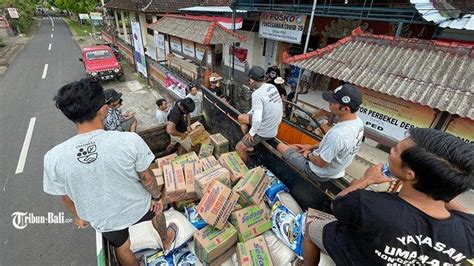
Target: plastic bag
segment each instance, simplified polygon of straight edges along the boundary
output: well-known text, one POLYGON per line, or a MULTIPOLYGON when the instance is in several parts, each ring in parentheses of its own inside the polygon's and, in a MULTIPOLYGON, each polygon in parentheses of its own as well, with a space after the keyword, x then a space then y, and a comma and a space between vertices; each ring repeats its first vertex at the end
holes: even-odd
POLYGON ((265 171, 266 175, 271 179, 270 184, 266 190, 264 199, 270 207, 275 203, 276 197, 279 192, 289 192, 289 190, 286 186, 286 185, 281 182, 272 172, 267 169, 265 169, 265 171))
POLYGON ((268 231, 263 234, 271 254, 272 260, 274 265, 280 265, 284 266, 291 265, 296 258, 295 253, 288 247, 277 237, 273 231, 268 231))
POLYGON ((276 196, 275 202, 280 201, 282 205, 289 209, 294 215, 303 214, 303 211, 299 205, 293 197, 289 193, 285 192, 279 192, 276 196))
POLYGON ((275 203, 272 208, 272 230, 279 239, 292 250, 294 251, 297 256, 302 257, 303 233, 304 228, 305 224, 305 218, 304 214, 296 214, 289 209, 278 200, 275 203))
POLYGON ((188 219, 193 226, 198 230, 199 230, 207 226, 207 224, 200 216, 197 211, 197 206, 193 204, 192 206, 188 207, 185 208, 185 214, 188 219))

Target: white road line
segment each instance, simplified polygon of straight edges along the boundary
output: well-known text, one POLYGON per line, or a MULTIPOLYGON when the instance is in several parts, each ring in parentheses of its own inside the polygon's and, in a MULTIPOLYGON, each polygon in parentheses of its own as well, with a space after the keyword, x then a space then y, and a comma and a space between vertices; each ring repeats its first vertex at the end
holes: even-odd
POLYGON ((49 45, 48 50, 51 50, 52 46, 52 44, 50 42, 49 45))
POLYGON ((51 34, 51 38, 53 38, 53 34, 51 34))
POLYGON ((42 79, 45 79, 47 72, 48 68, 48 64, 45 64, 42 76, 42 79))
POLYGON ((54 32, 54 28, 52 28, 52 32, 54 32))
POLYGON ((54 26, 54 22, 52 17, 48 15, 49 19, 50 18, 52 25, 53 28, 54 26))
POLYGON ((30 144, 36 119, 36 117, 32 117, 30 120, 29 124, 23 144, 19 158, 18 164, 16 169, 15 174, 18 174, 23 172, 30 144))

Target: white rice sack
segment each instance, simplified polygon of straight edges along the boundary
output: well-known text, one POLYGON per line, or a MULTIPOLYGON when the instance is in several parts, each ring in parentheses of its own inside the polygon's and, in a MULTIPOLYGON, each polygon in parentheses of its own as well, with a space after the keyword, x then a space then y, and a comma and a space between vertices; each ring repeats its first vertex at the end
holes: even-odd
POLYGON ((282 204, 284 206, 289 210, 295 215, 301 214, 304 212, 296 201, 289 193, 285 192, 279 192, 277 195, 277 201, 279 200, 282 204))
POLYGON ((130 249, 134 252, 145 249, 157 249, 161 247, 161 243, 159 235, 152 225, 151 221, 147 221, 131 226, 129 230, 131 245, 130 249))
POLYGON ((294 252, 284 244, 281 240, 277 238, 273 231, 268 231, 263 234, 270 252, 272 260, 274 265, 281 265, 283 266, 292 265, 292 262, 295 260, 296 256, 294 252))
MULTIPOLYGON (((147 221, 132 226, 129 229, 131 245, 131 251, 137 251, 145 248, 149 248, 153 249, 162 248, 162 242, 160 237, 158 233, 154 228, 151 221, 147 221)), ((197 231, 187 219, 184 215, 173 209, 171 209, 164 212, 166 219, 166 223, 168 227, 170 223, 174 223, 178 229, 175 241, 172 246, 172 249, 178 248, 184 244, 193 237, 193 233, 197 231)))

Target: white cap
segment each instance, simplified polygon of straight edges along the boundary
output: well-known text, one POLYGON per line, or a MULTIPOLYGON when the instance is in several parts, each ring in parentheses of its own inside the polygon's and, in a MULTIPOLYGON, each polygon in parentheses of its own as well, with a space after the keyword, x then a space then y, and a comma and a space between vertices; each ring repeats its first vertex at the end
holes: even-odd
POLYGON ((274 81, 275 84, 282 84, 286 81, 281 77, 277 77, 274 81))

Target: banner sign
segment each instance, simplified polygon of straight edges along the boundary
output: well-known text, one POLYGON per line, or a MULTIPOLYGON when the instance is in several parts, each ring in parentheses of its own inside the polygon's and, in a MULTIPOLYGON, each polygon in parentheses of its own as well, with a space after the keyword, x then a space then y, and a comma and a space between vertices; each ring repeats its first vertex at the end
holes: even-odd
POLYGON ((474 121, 467 118, 464 118, 459 117, 452 119, 449 123, 445 131, 456 136, 460 138, 464 141, 468 143, 474 143, 474 121))
POLYGON ((132 21, 131 23, 133 40, 134 50, 135 50, 134 57, 135 62, 137 67, 137 71, 141 73, 147 78, 146 59, 143 44, 142 36, 141 33, 140 24, 141 23, 132 21))
POLYGON ((198 60, 202 60, 203 56, 204 58, 205 50, 205 46, 200 44, 196 43, 196 50, 195 48, 196 53, 196 57, 198 60))
POLYGON ((195 56, 194 42, 187 40, 182 39, 182 44, 183 54, 184 54, 192 58, 196 57, 195 56))
POLYGON ((164 50, 165 50, 165 36, 162 34, 156 34, 156 44, 157 48, 164 50))
POLYGON ((364 122, 366 128, 369 128, 394 139, 401 140, 405 138, 408 130, 414 127, 430 127, 435 119, 437 114, 435 110, 429 107, 414 103, 392 96, 366 89, 360 88, 363 93, 363 102, 357 114, 364 122))
POLYGON ((7 8, 7 10, 11 19, 12 18, 18 19, 19 17, 19 15, 16 8, 7 8))
POLYGON ((260 22, 259 33, 259 37, 280 41, 289 43, 300 44, 305 24, 306 19, 306 15, 298 15, 282 13, 266 12, 261 13, 260 22))
POLYGON ((171 36, 170 37, 170 41, 171 49, 174 51, 178 52, 182 52, 182 50, 181 39, 177 37, 171 36))
POLYGON ((89 15, 84 13, 85 14, 82 13, 80 14, 79 15, 79 19, 82 20, 89 20, 90 19, 89 15))
POLYGON ((92 20, 102 20, 102 14, 98 12, 90 12, 90 16, 92 20))

